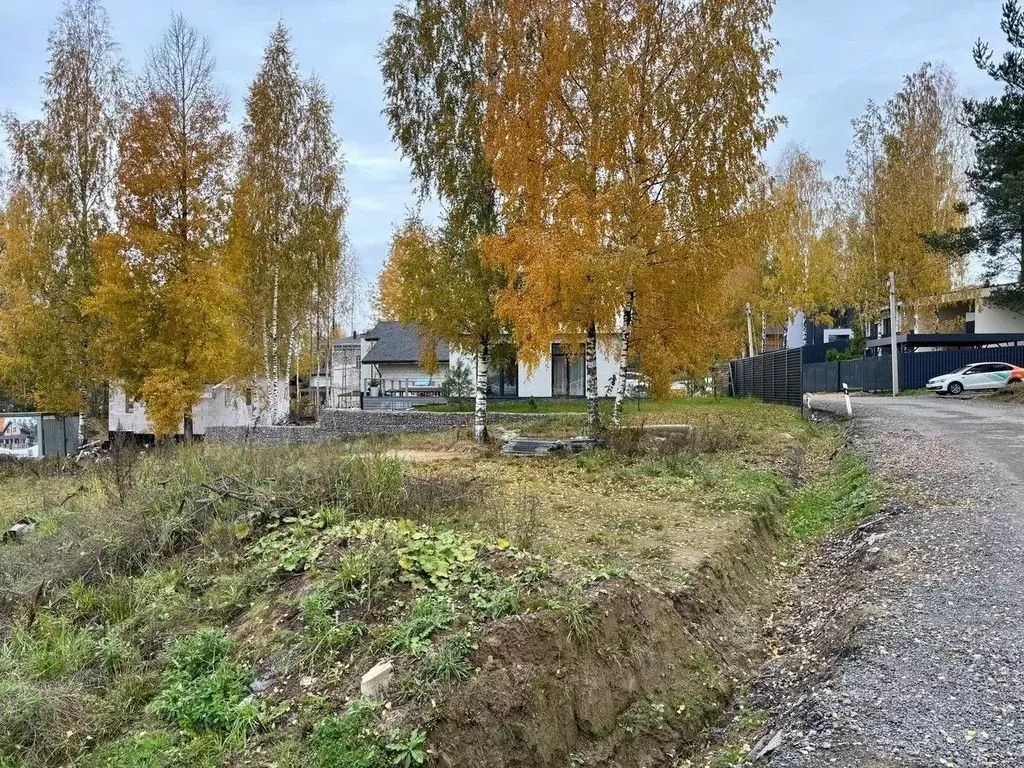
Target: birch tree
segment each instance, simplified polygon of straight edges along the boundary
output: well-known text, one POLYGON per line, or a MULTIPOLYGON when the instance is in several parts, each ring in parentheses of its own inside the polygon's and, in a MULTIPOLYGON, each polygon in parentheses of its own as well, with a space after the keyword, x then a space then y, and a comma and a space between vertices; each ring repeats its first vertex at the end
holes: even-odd
MULTIPOLYGON (((248 91, 238 185, 235 192, 231 229, 231 255, 244 277, 245 321, 250 348, 261 350, 261 361, 249 361, 254 368, 262 362, 263 376, 271 382, 272 417, 276 422, 284 416, 276 411, 281 378, 290 380, 299 332, 310 324, 323 323, 340 290, 341 256, 345 240, 343 225, 346 208, 340 143, 333 134, 332 107, 321 82, 316 80, 302 81, 292 52, 287 30, 280 23, 271 35, 260 69, 248 91)), ((325 335, 322 329, 319 335, 321 348, 325 335)))
POLYGON ((214 61, 207 41, 179 15, 174 16, 160 43, 150 53, 144 75, 139 80, 119 143, 115 208, 122 231, 98 239, 99 287, 86 305, 104 323, 100 340, 109 374, 124 385, 128 395, 144 401, 158 436, 173 434, 181 423, 186 441, 194 435, 192 410, 206 387, 233 372, 238 338, 234 323, 236 289, 223 257, 233 138, 226 125, 227 101, 213 85, 214 61))
POLYGON ((85 410, 90 393, 97 391, 103 379, 93 345, 98 323, 83 312, 83 302, 95 289, 97 273, 93 241, 109 229, 111 194, 118 115, 117 106, 123 81, 123 69, 106 12, 100 0, 67 0, 48 38, 49 69, 42 79, 44 97, 40 119, 22 123, 9 114, 4 120, 12 162, 10 206, 18 213, 7 221, 12 244, 0 265, 0 283, 16 311, 5 311, 0 318, 0 345, 6 362, 2 376, 38 408, 64 412, 85 410))
MULTIPOLYGON (((764 116, 765 105, 779 74, 768 66, 775 45, 768 35, 772 0, 552 0, 511 0, 485 12, 479 23, 486 43, 485 144, 507 220, 507 234, 484 241, 485 261, 503 270, 508 282, 497 298, 498 314, 514 325, 516 342, 527 361, 537 361, 554 335, 586 342, 589 380, 596 380, 593 362, 597 330, 621 327, 615 418, 620 414, 625 390, 625 369, 635 347, 657 392, 666 393, 672 369, 710 352, 707 329, 680 340, 681 313, 701 318, 700 327, 725 321, 722 286, 737 254, 724 234, 748 187, 761 174, 758 155, 776 131, 777 121, 764 116)), ((597 422, 596 386, 588 393, 592 426, 597 422)))
POLYGON ((308 307, 306 315, 306 343, 310 356, 309 373, 331 367, 331 351, 338 329, 337 309, 341 294, 352 289, 347 280, 345 217, 347 210, 347 199, 343 181, 344 165, 340 142, 333 132, 333 105, 322 82, 314 77, 304 82, 301 126, 299 137, 299 171, 297 187, 296 224, 299 271, 306 279, 301 295, 308 307))
POLYGON ((840 290, 839 260, 841 219, 832 183, 823 177, 822 164, 797 145, 785 148, 772 179, 768 206, 759 305, 772 323, 785 323, 799 312, 811 318, 843 306, 840 290))
POLYGON ((279 384, 289 364, 290 350, 289 335, 298 314, 294 310, 300 290, 292 279, 298 277, 295 246, 297 185, 299 176, 299 135, 301 128, 302 85, 294 60, 287 31, 280 23, 275 29, 265 51, 262 65, 249 89, 242 133, 240 179, 235 195, 232 249, 244 260, 246 315, 250 345, 262 351, 263 376, 271 383, 271 418, 277 422, 284 416, 278 412, 279 384))
POLYGON ((386 99, 385 111, 394 140, 410 165, 422 197, 437 196, 444 208, 444 223, 440 230, 427 229, 415 218, 408 220, 394 238, 389 263, 382 277, 380 292, 383 309, 403 322, 419 324, 428 338, 424 348, 434 349, 436 340, 444 340, 452 348, 474 352, 477 360, 475 434, 478 441, 485 441, 489 366, 492 350, 503 329, 494 312, 494 296, 503 283, 503 273, 482 264, 478 238, 497 233, 499 225, 496 192, 483 146, 483 105, 478 87, 484 78, 483 41, 473 19, 496 3, 492 0, 412 0, 394 11, 393 28, 381 49, 380 60, 386 99))
POLYGON ((887 305, 886 281, 890 271, 896 274, 901 300, 915 303, 949 290, 963 269, 962 260, 950 258, 927 247, 925 235, 954 231, 964 227, 964 209, 961 202, 966 190, 966 170, 969 160, 961 125, 961 108, 954 77, 945 69, 925 63, 918 71, 906 77, 902 88, 880 108, 870 102, 864 115, 854 121, 855 142, 848 154, 848 174, 845 182, 847 219, 845 271, 855 303, 868 318, 874 316, 887 305))

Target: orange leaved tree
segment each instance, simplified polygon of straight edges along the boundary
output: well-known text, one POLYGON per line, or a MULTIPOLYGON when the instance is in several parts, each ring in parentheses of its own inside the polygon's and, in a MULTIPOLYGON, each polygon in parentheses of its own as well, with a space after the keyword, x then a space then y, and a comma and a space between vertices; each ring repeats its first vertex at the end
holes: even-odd
POLYGON ((742 213, 739 202, 761 171, 757 156, 774 134, 778 122, 763 115, 778 74, 768 66, 775 45, 768 35, 774 0, 509 0, 489 8, 477 18, 485 47, 485 142, 508 231, 484 241, 485 261, 500 268, 509 280, 497 299, 498 313, 514 325, 517 345, 528 363, 545 354, 554 335, 586 342, 591 425, 597 423, 596 330, 619 327, 616 421, 623 403, 627 367, 635 352, 657 391, 665 392, 673 370, 709 360, 733 297, 727 288, 737 258, 746 258, 731 227, 742 213))
POLYGON ((479 238, 499 232, 498 205, 494 183, 483 145, 483 104, 479 86, 484 77, 483 40, 472 20, 497 0, 411 0, 394 11, 394 26, 381 50, 381 70, 385 84, 386 114, 395 141, 410 165, 422 197, 437 196, 444 208, 444 225, 439 229, 426 227, 414 216, 395 235, 387 268, 381 276, 380 303, 385 313, 405 323, 415 323, 424 331, 425 350, 434 350, 436 340, 443 340, 452 348, 476 353, 475 435, 478 441, 485 441, 490 353, 504 330, 494 310, 495 293, 505 283, 503 274, 482 262, 479 238))
POLYGON ((186 440, 192 438, 192 410, 206 386, 233 372, 238 343, 234 284, 222 258, 233 137, 226 127, 226 102, 212 85, 213 60, 206 41, 177 14, 159 45, 152 51, 120 138, 115 204, 122 231, 99 239, 96 244, 99 266, 99 286, 87 307, 102 320, 101 345, 110 377, 122 383, 128 394, 144 401, 158 437, 175 433, 181 423, 186 440))

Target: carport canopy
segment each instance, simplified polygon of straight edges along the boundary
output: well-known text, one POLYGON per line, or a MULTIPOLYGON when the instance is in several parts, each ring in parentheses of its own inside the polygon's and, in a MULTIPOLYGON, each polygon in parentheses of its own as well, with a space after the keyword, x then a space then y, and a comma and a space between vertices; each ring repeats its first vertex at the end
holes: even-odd
MULTIPOLYGON (((994 346, 1017 346, 1024 343, 1024 333, 990 333, 986 334, 916 334, 898 335, 896 339, 897 345, 901 350, 912 349, 920 347, 935 348, 978 348, 994 346)), ((891 338, 882 338, 868 341, 867 348, 888 350, 891 346, 891 338)))

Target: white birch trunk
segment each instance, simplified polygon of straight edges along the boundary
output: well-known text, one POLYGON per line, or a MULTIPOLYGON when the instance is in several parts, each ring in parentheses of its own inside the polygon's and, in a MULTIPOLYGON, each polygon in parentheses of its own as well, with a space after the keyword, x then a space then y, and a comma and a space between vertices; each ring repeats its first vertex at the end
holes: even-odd
MULTIPOLYGON (((288 349, 285 358, 285 374, 284 379, 289 402, 288 415, 289 417, 291 414, 290 402, 291 398, 291 370, 294 351, 293 337, 289 333, 288 340, 288 349)), ((296 398, 296 415, 298 411, 298 403, 296 398)))
POLYGON ((588 408, 588 424, 593 432, 600 426, 600 419, 598 394, 596 325, 592 322, 588 328, 585 346, 585 360, 586 380, 585 385, 588 408))
POLYGON ((482 337, 477 357, 476 374, 475 405, 474 434, 477 443, 485 443, 487 439, 487 399, 490 352, 488 337, 482 337))
POLYGON ((279 272, 275 266, 272 300, 271 335, 272 374, 271 383, 271 423, 276 424, 280 423, 279 405, 280 393, 279 389, 281 372, 280 357, 280 347, 278 313, 279 299, 279 272))
MULTIPOLYGON (((628 357, 634 318, 635 292, 631 291, 628 296, 626 304, 623 310, 622 325, 620 336, 619 361, 612 421, 615 426, 619 426, 626 396, 626 381, 628 370, 628 357)), ((596 360, 595 362, 595 381, 596 379, 596 360)))

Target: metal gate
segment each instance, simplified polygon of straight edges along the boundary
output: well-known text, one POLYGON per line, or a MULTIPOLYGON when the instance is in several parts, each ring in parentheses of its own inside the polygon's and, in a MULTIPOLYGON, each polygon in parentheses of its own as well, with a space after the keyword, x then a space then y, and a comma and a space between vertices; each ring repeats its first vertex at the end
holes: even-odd
POLYGON ((730 364, 730 373, 732 385, 732 395, 739 397, 753 397, 763 401, 801 407, 803 390, 802 381, 802 354, 800 348, 763 354, 755 357, 733 360, 730 364))

